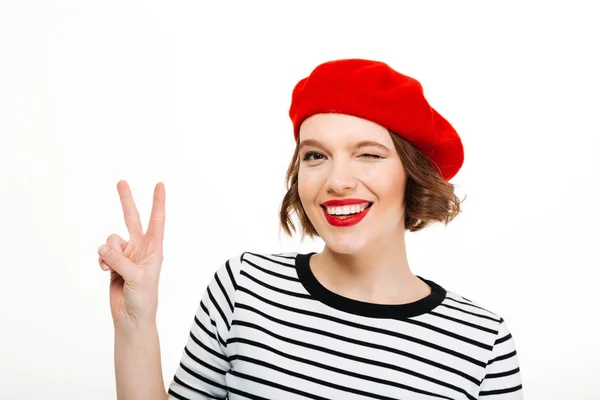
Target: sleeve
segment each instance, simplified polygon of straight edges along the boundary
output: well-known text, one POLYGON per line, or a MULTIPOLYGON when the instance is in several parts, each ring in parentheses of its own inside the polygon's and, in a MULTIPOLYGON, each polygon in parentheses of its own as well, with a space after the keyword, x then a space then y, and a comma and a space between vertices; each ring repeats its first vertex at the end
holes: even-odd
POLYGON ((523 400, 523 390, 519 363, 515 343, 513 338, 504 319, 501 318, 497 338, 492 349, 491 356, 487 364, 484 377, 480 385, 479 399, 490 400, 523 400))
POLYGON ((225 377, 230 367, 230 362, 226 354, 227 342, 235 306, 236 281, 241 269, 243 253, 229 259, 217 269, 206 288, 201 299, 193 320, 186 345, 183 351, 180 363, 168 388, 168 400, 188 400, 225 399, 228 394, 225 377))

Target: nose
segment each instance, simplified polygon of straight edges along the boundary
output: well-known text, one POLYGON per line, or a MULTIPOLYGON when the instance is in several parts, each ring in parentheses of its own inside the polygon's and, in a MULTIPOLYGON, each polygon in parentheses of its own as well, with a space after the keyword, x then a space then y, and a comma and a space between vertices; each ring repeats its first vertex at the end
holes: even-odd
POLYGON ((339 194, 349 191, 353 191, 357 185, 357 179, 349 163, 340 158, 337 159, 337 160, 331 163, 331 167, 327 179, 326 187, 328 192, 341 193, 339 194))

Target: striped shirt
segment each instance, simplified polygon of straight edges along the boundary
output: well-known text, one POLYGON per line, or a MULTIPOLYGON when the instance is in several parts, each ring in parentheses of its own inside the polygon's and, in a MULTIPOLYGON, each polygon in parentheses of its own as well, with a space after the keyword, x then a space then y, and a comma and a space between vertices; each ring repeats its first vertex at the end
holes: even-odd
POLYGON ((178 367, 168 389, 169 399, 341 399, 345 400, 384 399, 420 400, 429 399, 468 399, 509 400, 524 399, 515 343, 504 319, 478 304, 417 275, 431 287, 431 293, 422 299, 406 304, 377 304, 363 302, 338 295, 319 283, 309 266, 310 253, 286 253, 274 254, 245 252, 229 259, 216 270, 201 299, 178 367))

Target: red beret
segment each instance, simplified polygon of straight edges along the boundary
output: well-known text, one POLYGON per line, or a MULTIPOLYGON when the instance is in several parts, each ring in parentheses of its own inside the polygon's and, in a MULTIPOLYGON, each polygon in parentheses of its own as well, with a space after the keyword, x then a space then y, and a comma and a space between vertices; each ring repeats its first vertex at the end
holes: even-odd
POLYGON ((294 136, 297 141, 301 123, 310 116, 319 113, 341 113, 355 116, 375 122, 399 135, 408 141, 439 168, 445 180, 449 180, 456 174, 463 164, 464 155, 462 142, 454 128, 437 112, 430 106, 424 96, 422 87, 419 81, 396 71, 383 62, 360 59, 345 59, 326 62, 316 67, 309 76, 299 81, 293 91, 289 115, 294 126, 294 136))

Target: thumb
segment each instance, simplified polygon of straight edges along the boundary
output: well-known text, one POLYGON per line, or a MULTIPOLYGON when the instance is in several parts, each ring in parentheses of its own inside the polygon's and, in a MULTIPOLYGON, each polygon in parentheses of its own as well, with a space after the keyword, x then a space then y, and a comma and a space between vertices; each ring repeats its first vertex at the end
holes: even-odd
POLYGON ((135 281, 138 271, 138 267, 126 257, 124 255, 121 251, 117 250, 113 245, 107 243, 98 248, 98 253, 106 264, 123 277, 124 281, 130 282, 135 281))

